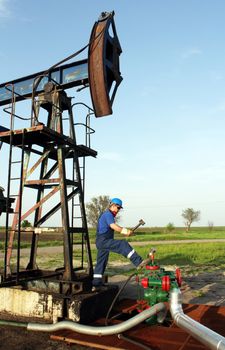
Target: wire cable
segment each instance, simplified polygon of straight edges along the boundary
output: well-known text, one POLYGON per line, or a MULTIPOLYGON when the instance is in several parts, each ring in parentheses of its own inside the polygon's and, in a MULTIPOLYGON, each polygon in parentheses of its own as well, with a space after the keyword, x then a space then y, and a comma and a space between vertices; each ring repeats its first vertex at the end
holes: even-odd
POLYGON ((126 335, 126 336, 123 334, 118 334, 117 337, 122 340, 124 340, 131 343, 131 344, 136 345, 145 350, 151 350, 153 349, 149 347, 133 339, 132 339, 126 335))
POLYGON ((105 321, 105 325, 108 325, 109 317, 110 314, 115 303, 119 296, 126 286, 127 284, 131 279, 131 278, 137 274, 137 272, 134 273, 128 277, 128 278, 120 288, 113 300, 111 304, 107 313, 105 321))

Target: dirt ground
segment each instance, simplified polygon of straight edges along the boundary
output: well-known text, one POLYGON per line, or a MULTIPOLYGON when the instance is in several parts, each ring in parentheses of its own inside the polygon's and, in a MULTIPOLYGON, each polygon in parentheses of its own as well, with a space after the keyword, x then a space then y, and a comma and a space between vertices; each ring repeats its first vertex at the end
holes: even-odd
MULTIPOLYGON (((225 305, 225 271, 208 272, 206 271, 195 275, 190 275, 184 278, 181 289, 183 298, 183 303, 216 305, 225 305)), ((68 345, 62 342, 54 341, 50 339, 50 334, 33 332, 29 332, 23 328, 18 328, 1 326, 0 337, 0 349, 15 350, 69 350, 67 349, 76 350, 84 350, 82 349, 90 350, 90 347, 83 347, 76 345, 68 345)), ((120 298, 131 298, 136 299, 136 292, 137 288, 135 282, 131 280, 129 284, 125 288, 120 298)), ((123 275, 120 275, 109 278, 109 283, 117 284, 121 286, 127 278, 123 275)))

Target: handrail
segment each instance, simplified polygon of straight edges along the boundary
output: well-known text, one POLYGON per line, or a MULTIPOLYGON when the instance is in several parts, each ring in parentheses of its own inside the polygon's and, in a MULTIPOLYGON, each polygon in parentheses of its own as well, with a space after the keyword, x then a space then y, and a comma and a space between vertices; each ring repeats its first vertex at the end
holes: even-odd
MULTIPOLYGON (((22 97, 23 99, 27 99, 25 97, 15 91, 14 86, 13 84, 6 84, 4 88, 12 93, 12 105, 15 104, 15 100, 14 95, 16 95, 22 97), (12 89, 9 88, 9 86, 12 86, 12 89)), ((32 118, 24 118, 19 116, 12 111, 12 109, 15 109, 10 107, 6 107, 2 110, 6 113, 11 115, 11 117, 15 117, 21 120, 29 120, 32 118), (11 112, 7 111, 7 109, 11 109, 11 112)), ((12 124, 13 126, 13 123, 12 124)))

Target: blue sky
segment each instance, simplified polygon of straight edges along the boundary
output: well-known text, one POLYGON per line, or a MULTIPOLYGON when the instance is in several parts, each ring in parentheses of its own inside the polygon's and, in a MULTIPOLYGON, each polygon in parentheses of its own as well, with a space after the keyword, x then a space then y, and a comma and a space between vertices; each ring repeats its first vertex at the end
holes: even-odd
MULTIPOLYGON (((113 108, 113 115, 104 118, 92 119, 92 126, 96 131, 92 139, 92 147, 98 151, 98 159, 88 159, 87 164, 86 201, 95 196, 106 194, 110 196, 122 198, 124 203, 121 223, 132 227, 142 217, 148 226, 164 226, 171 222, 176 226, 184 226, 181 214, 183 209, 190 207, 201 211, 201 219, 197 225, 208 225, 208 220, 217 225, 225 225, 225 167, 224 152, 225 108, 225 31, 224 23, 225 2, 221 0, 132 0, 63 0, 40 0, 36 1, 24 0, 0 0, 0 27, 1 35, 0 58, 1 83, 46 69, 82 47, 88 42, 92 27, 102 11, 115 11, 115 20, 118 34, 123 51, 120 62, 123 81, 118 90, 113 108)), ((73 90, 70 96, 75 96, 77 101, 83 100, 89 103, 90 99, 88 92, 77 93, 73 90)), ((6 173, 0 169, 0 184, 4 185, 6 173)), ((6 119, 0 109, 0 124, 4 125, 6 119)), ((79 59, 88 56, 86 51, 79 59)))

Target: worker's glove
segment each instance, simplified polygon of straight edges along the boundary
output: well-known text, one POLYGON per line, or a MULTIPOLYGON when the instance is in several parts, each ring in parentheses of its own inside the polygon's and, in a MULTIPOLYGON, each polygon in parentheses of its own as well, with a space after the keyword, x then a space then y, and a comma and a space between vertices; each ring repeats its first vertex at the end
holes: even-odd
POLYGON ((122 234, 124 234, 125 236, 129 236, 134 232, 132 231, 131 230, 126 228, 122 228, 121 233, 122 234))
POLYGON ((127 235, 129 231, 128 229, 124 227, 123 229, 122 227, 121 234, 127 235))

